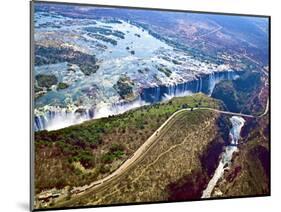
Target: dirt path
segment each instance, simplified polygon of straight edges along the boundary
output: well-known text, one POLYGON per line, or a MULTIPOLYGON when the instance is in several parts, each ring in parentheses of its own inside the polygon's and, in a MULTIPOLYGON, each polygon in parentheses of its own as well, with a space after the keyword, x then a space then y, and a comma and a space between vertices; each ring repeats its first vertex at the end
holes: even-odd
MULTIPOLYGON (((92 182, 91 184, 78 187, 74 187, 72 190, 72 197, 70 201, 72 201, 76 198, 89 192, 95 190, 106 187, 106 184, 108 184, 119 176, 125 173, 129 168, 135 164, 137 160, 141 158, 150 148, 157 140, 160 137, 163 130, 176 116, 183 112, 187 111, 191 111, 191 108, 185 108, 187 109, 182 109, 177 111, 170 116, 148 139, 140 146, 132 156, 128 159, 117 169, 112 173, 106 177, 102 179, 92 182)), ((255 116, 246 114, 223 111, 217 109, 209 108, 193 108, 193 110, 208 110, 222 114, 239 116, 244 117, 252 118, 256 118, 255 116)), ((264 115, 268 112, 268 102, 265 110, 263 114, 257 117, 260 117, 264 115)), ((60 201, 59 200, 58 205, 65 203, 69 201, 63 202, 65 201, 60 201)))

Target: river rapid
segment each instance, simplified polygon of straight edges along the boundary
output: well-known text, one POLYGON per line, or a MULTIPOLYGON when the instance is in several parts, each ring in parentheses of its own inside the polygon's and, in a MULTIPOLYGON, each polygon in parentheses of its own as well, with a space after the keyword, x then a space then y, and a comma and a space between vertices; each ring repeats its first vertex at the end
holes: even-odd
POLYGON ((225 170, 231 165, 231 161, 233 156, 233 153, 238 151, 238 142, 240 138, 240 134, 241 130, 244 125, 245 121, 242 117, 237 116, 233 116, 230 118, 231 124, 232 122, 232 127, 229 133, 231 140, 230 144, 225 147, 225 149, 221 155, 221 160, 220 158, 219 164, 215 171, 213 176, 209 182, 201 197, 202 198, 210 198, 213 191, 218 181, 223 177, 224 173, 225 170))

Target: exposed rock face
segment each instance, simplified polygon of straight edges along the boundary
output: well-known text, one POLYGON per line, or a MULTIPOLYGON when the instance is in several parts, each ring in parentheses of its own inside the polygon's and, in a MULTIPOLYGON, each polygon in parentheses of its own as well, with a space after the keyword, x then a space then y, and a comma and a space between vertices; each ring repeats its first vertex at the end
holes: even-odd
POLYGON ((261 112, 263 108, 261 102, 259 98, 259 94, 262 83, 262 77, 261 73, 257 72, 246 72, 234 81, 225 80, 217 83, 212 94, 212 97, 222 100, 225 104, 228 110, 235 112, 253 113, 257 113, 261 112))
POLYGON ((219 196, 227 197, 232 196, 236 196, 269 195, 269 182, 270 178, 269 165, 269 153, 268 132, 264 130, 268 125, 268 120, 267 116, 262 118, 257 120, 248 120, 244 130, 247 130, 247 135, 244 131, 243 135, 243 139, 239 147, 239 152, 234 155, 232 164, 229 168, 228 172, 225 173, 224 178, 220 181, 218 183, 216 190, 213 194, 214 197, 219 196))
POLYGON ((216 119, 215 130, 217 134, 215 138, 209 142, 202 152, 200 156, 200 165, 197 169, 192 170, 190 174, 185 176, 177 181, 170 184, 167 188, 169 192, 169 200, 176 200, 174 201, 182 200, 197 199, 201 198, 204 189, 207 187, 208 183, 213 176, 216 169, 219 163, 221 155, 224 149, 225 145, 227 145, 228 135, 224 141, 225 134, 229 135, 230 128, 227 117, 223 116, 220 116, 216 119))
POLYGON ((197 171, 192 171, 190 175, 188 175, 182 179, 180 180, 184 183, 179 182, 170 184, 168 188, 170 192, 170 195, 168 199, 170 201, 171 201, 192 200, 201 198, 202 192, 208 182, 208 178, 204 172, 197 171))
POLYGON ((165 85, 161 85, 153 87, 144 88, 141 93, 140 95, 142 99, 143 100, 147 102, 152 103, 159 102, 165 99, 170 98, 176 96, 180 96, 201 92, 207 94, 211 94, 216 84, 223 80, 231 80, 236 79, 239 75, 239 73, 231 71, 227 71, 225 72, 220 72, 198 76, 198 78, 197 79, 184 82, 165 85))
POLYGON ((122 99, 129 99, 134 95, 133 93, 133 89, 134 83, 129 77, 125 76, 121 76, 117 82, 113 87, 115 88, 122 99))

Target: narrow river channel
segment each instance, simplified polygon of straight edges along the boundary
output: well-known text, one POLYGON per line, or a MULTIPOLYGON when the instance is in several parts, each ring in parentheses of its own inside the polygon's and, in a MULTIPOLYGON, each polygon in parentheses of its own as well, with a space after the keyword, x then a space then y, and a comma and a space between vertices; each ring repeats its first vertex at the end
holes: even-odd
POLYGON ((219 179, 221 179, 223 176, 225 169, 230 166, 232 157, 234 152, 238 151, 238 147, 237 147, 239 139, 240 139, 240 133, 245 121, 242 117, 237 116, 233 116, 230 118, 231 124, 232 122, 232 127, 229 133, 231 140, 230 144, 225 147, 225 149, 222 154, 221 157, 218 167, 217 167, 213 176, 209 182, 201 197, 202 198, 210 198, 213 191, 219 179))

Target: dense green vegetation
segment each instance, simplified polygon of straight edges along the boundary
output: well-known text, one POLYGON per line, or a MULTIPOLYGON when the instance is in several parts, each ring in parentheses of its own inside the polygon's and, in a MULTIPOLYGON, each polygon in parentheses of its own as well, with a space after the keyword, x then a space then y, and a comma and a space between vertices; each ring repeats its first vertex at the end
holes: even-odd
POLYGON ((103 20, 105 23, 109 23, 122 24, 122 22, 120 20, 112 18, 107 19, 103 20))
POLYGON ((262 109, 261 105, 254 110, 251 108, 252 102, 254 98, 257 94, 261 85, 261 74, 258 72, 246 72, 241 75, 238 79, 231 81, 226 80, 221 82, 216 85, 212 94, 212 97, 222 100, 226 106, 229 111, 238 112, 242 112, 251 114, 252 113, 259 113, 262 109))
POLYGON ((227 107, 228 110, 231 111, 235 112, 239 112, 239 109, 241 109, 241 107, 238 102, 238 98, 237 93, 234 88, 233 83, 232 81, 228 81, 226 80, 221 82, 216 85, 214 90, 212 94, 212 97, 219 99, 220 99, 224 102, 227 107))
POLYGON ((43 91, 43 88, 39 87, 36 85, 34 85, 34 89, 35 93, 43 91))
POLYGON ((106 163, 110 163, 114 161, 116 159, 120 158, 124 155, 124 151, 125 149, 124 145, 120 144, 112 144, 108 152, 103 155, 102 157, 102 161, 106 163))
POLYGON ((156 68, 161 72, 163 72, 167 77, 171 77, 169 76, 173 73, 172 72, 169 68, 163 66, 160 66, 156 68))
POLYGON ((117 45, 117 41, 115 39, 105 36, 109 36, 111 35, 117 38, 124 39, 125 39, 125 34, 122 32, 117 30, 113 30, 109 28, 94 27, 90 26, 92 27, 85 27, 84 30, 88 32, 88 35, 102 41, 109 43, 113 45, 117 45))
POLYGON ((58 90, 59 88, 59 90, 68 88, 69 86, 67 83, 62 82, 58 83, 57 88, 58 90))
POLYGON ((234 81, 234 85, 236 89, 242 92, 250 92, 255 90, 260 86, 261 82, 261 73, 259 72, 251 72, 247 71, 249 72, 245 72, 241 77, 234 81))
POLYGON ((39 186, 36 191, 38 192, 43 189, 56 187, 63 187, 67 185, 73 186, 78 184, 82 185, 101 177, 116 169, 116 163, 119 164, 130 156, 166 119, 176 111, 182 108, 183 104, 186 107, 194 107, 198 106, 218 108, 220 104, 219 102, 202 94, 197 94, 192 96, 176 98, 164 103, 147 106, 132 110, 120 115, 88 121, 81 124, 62 129, 55 131, 41 131, 35 133, 36 157, 35 179, 37 180, 36 185, 39 186), (79 162, 86 168, 96 170, 90 174, 83 174, 73 166, 73 162, 79 162), (58 182, 53 184, 48 180, 55 177, 58 182), (54 159, 58 162, 53 165, 54 159), (76 181, 79 179, 83 176, 83 180, 76 181), (50 167, 45 170, 44 167, 50 167), (57 164, 64 164, 59 166, 57 164))
POLYGON ((116 46, 117 45, 117 41, 113 39, 100 34, 94 33, 89 33, 88 36, 92 37, 98 40, 100 40, 104 42, 109 43, 112 45, 116 46))
POLYGON ((53 64, 63 62, 69 62, 78 65, 83 73, 86 75, 91 75, 89 74, 94 73, 98 70, 99 66, 99 65, 96 64, 97 60, 95 56, 76 51, 70 48, 60 47, 61 48, 52 47, 48 47, 37 45, 35 47, 35 54, 36 56, 35 61, 35 65, 37 66, 49 64, 53 64))
POLYGON ((49 88, 53 85, 56 85, 58 82, 58 80, 55 75, 47 75, 43 74, 39 74, 35 76, 35 78, 37 81, 38 86, 41 87, 49 88))
POLYGON ((181 65, 182 63, 177 60, 173 59, 172 58, 172 62, 177 65, 181 65))
POLYGON ((217 134, 217 128, 215 123, 219 114, 208 110, 195 110, 193 111, 183 111, 177 114, 175 118, 164 128, 155 145, 151 146, 148 151, 144 153, 142 158, 135 163, 126 171, 121 176, 113 178, 103 183, 104 188, 98 189, 94 189, 83 195, 76 196, 69 201, 65 201, 55 206, 62 206, 66 207, 90 204, 97 204, 101 205, 127 203, 135 201, 142 202, 147 200, 160 201, 164 201, 168 199, 179 200, 183 198, 175 198, 173 190, 171 193, 171 183, 177 186, 176 190, 184 193, 184 200, 196 197, 200 197, 200 193, 208 181, 201 169, 200 158, 202 153, 217 134), (169 198, 171 194, 174 198, 169 198))
POLYGON ((111 35, 112 35, 118 38, 124 39, 125 37, 124 38, 125 33, 121 32, 122 31, 112 30, 108 28, 94 27, 85 27, 84 30, 88 32, 95 33, 97 33, 108 36, 111 35))
POLYGON ((133 85, 134 85, 133 81, 131 81, 129 77, 125 76, 121 76, 115 85, 113 86, 117 91, 121 98, 126 99, 126 97, 128 97, 132 95, 133 95, 133 85))

